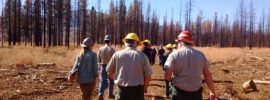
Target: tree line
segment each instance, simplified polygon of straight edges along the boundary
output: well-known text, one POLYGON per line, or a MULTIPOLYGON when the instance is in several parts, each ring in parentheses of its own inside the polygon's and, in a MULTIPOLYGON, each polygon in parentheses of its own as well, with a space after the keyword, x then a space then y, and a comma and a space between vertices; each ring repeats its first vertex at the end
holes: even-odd
POLYGON ((1 31, 1 37, 2 45, 7 41, 8 46, 19 45, 26 45, 47 47, 60 46, 65 46, 69 47, 70 45, 79 46, 82 40, 87 37, 93 39, 95 43, 102 43, 103 38, 106 34, 110 34, 114 37, 113 42, 115 44, 122 44, 122 39, 128 32, 134 32, 138 34, 141 40, 146 39, 151 40, 152 44, 158 45, 170 43, 174 43, 174 40, 181 31, 188 30, 192 32, 196 46, 238 47, 270 47, 270 10, 264 10, 260 16, 257 16, 252 0, 248 2, 242 0, 239 2, 239 6, 233 17, 233 22, 228 20, 229 15, 221 16, 216 11, 213 15, 213 18, 204 18, 202 9, 196 17, 192 19, 193 4, 193 0, 188 0, 182 9, 182 5, 179 11, 180 17, 178 21, 172 17, 163 16, 163 22, 161 22, 156 12, 151 10, 151 3, 144 4, 143 0, 134 0, 127 9, 125 0, 111 0, 107 11, 101 10, 101 0, 97 0, 98 2, 97 6, 89 7, 87 0, 26 0, 23 2, 20 0, 7 0, 4 2, 2 1, 1 31), (259 22, 255 22, 257 17, 259 17, 259 22))

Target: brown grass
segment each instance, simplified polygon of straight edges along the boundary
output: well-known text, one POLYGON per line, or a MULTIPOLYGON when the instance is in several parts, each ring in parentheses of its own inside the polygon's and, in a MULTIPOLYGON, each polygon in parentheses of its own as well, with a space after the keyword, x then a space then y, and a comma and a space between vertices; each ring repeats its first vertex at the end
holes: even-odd
MULTIPOLYGON (((0 65, 19 64, 28 64, 49 63, 54 63, 60 66, 72 66, 72 65, 77 54, 80 50, 80 48, 78 47, 70 47, 72 48, 68 49, 65 47, 57 47, 49 48, 45 49, 40 47, 35 47, 15 46, 17 47, 5 48, 0 48, 0 65)), ((227 61, 239 58, 239 57, 247 55, 247 54, 258 53, 264 54, 265 52, 269 52, 270 50, 269 48, 255 48, 252 50, 250 50, 246 48, 224 48, 204 47, 194 47, 197 49, 203 52, 206 56, 210 62, 216 62, 227 61)), ((95 45, 94 50, 96 53, 98 50, 102 45, 95 45)), ((118 50, 123 49, 119 46, 112 46, 118 50)))

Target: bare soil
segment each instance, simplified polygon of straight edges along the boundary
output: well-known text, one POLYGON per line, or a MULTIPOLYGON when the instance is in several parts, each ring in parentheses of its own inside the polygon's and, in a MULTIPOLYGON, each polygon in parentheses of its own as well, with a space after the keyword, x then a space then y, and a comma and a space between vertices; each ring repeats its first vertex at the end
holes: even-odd
MULTIPOLYGON (((71 66, 67 67, 61 66, 54 64, 33 65, 31 64, 11 64, 9 65, 0 65, 0 100, 41 100, 80 100, 81 96, 80 90, 77 84, 73 83, 68 83, 66 77, 67 72, 70 70, 71 66)), ((270 81, 270 52, 266 53, 262 53, 258 52, 257 53, 249 52, 244 55, 240 57, 216 62, 211 62, 211 71, 213 75, 215 82, 215 86, 218 93, 221 99, 228 100, 269 100, 270 96, 270 85, 256 85, 259 91, 245 94, 242 89, 242 85, 245 81, 253 79, 264 80, 270 81)), ((146 100, 167 100, 167 98, 164 98, 164 90, 163 71, 159 65, 156 64, 152 66, 154 71, 153 78, 148 89, 148 93, 145 94, 146 100)), ((208 89, 206 85, 204 85, 204 92, 203 90, 204 99, 208 99, 208 89)), ((97 93, 98 83, 96 88, 93 94, 93 98, 96 100, 97 98, 97 93)), ((108 99, 106 94, 105 99, 108 99)))

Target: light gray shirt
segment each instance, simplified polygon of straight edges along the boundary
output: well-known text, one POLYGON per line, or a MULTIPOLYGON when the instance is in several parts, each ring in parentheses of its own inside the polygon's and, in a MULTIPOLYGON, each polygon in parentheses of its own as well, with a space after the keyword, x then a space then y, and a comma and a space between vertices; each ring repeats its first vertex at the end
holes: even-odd
POLYGON ((148 59, 146 55, 142 52, 137 51, 136 48, 128 47, 126 49, 116 52, 111 59, 107 66, 107 72, 112 73, 114 73, 114 81, 116 85, 121 86, 125 86, 123 87, 129 86, 133 86, 144 85, 144 79, 147 77, 151 76, 153 72, 148 59))
POLYGON ((84 84, 92 82, 97 78, 98 74, 97 56, 93 51, 88 51, 90 50, 86 51, 84 56, 85 57, 81 58, 79 53, 78 55, 75 62, 73 67, 72 70, 72 71, 76 69, 78 69, 77 83, 78 82, 80 84, 84 84))
POLYGON ((101 64, 108 64, 108 63, 110 60, 112 56, 115 52, 115 49, 114 49, 110 46, 106 44, 104 45, 106 46, 101 47, 98 52, 98 62, 101 64))
POLYGON ((168 58, 165 64, 165 67, 170 69, 171 70, 173 75, 172 84, 176 87, 182 89, 186 91, 195 91, 199 90, 200 87, 202 87, 202 79, 203 71, 206 67, 207 69, 209 68, 209 64, 204 54, 197 50, 196 50, 189 46, 184 46, 179 49, 171 53, 168 58))

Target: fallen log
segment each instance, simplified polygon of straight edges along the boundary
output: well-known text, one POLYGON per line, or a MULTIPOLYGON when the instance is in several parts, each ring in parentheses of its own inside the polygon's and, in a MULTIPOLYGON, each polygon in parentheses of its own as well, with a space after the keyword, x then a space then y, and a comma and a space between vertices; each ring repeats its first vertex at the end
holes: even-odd
POLYGON ((251 59, 258 60, 265 60, 262 58, 254 56, 250 56, 251 59))
POLYGON ((256 84, 259 84, 270 85, 270 81, 255 80, 250 80, 248 81, 243 83, 242 87, 244 92, 247 93, 254 92, 258 91, 257 88, 256 84))
POLYGON ((37 64, 37 66, 56 66, 56 64, 54 63, 41 63, 37 64))
POLYGON ((55 80, 60 81, 67 81, 69 79, 62 77, 58 77, 56 78, 55 79, 55 80))
POLYGON ((12 71, 14 70, 8 69, 0 69, 0 71, 12 71))
POLYGON ((255 84, 259 84, 270 85, 270 81, 266 81, 258 80, 253 80, 255 84))

